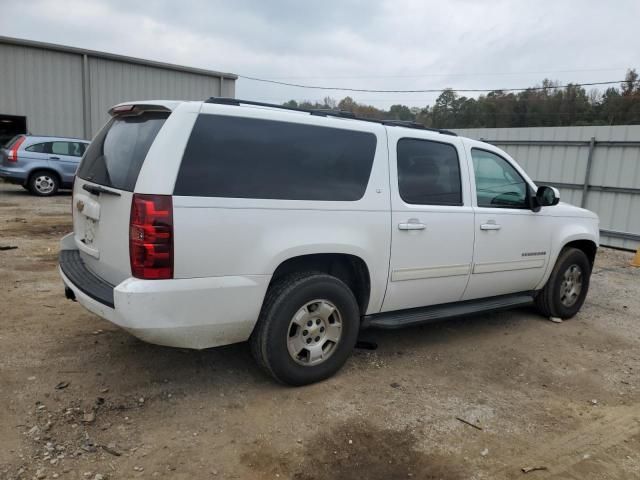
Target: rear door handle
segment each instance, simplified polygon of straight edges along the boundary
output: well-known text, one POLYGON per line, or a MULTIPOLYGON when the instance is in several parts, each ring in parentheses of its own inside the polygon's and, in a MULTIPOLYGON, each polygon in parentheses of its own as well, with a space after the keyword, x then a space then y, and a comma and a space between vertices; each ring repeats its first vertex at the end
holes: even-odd
POLYGON ((481 224, 480 227, 481 230, 499 230, 501 229, 501 225, 493 223, 489 223, 485 224, 481 224))
POLYGON ((56 160, 60 160, 60 158, 56 156, 50 156, 49 159, 56 160))
POLYGON ((426 227, 426 225, 421 223, 415 222, 408 222, 406 223, 400 223, 397 227, 401 230, 424 230, 426 227))

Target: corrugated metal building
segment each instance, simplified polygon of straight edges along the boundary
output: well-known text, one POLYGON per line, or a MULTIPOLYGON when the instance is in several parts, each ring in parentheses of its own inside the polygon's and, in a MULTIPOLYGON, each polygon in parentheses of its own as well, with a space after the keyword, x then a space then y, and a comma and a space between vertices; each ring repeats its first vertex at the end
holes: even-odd
POLYGON ((66 136, 90 139, 108 119, 107 111, 112 105, 129 100, 162 99, 203 100, 211 96, 234 97, 236 76, 232 74, 175 65, 94 51, 0 36, 0 143, 4 143, 4 138, 26 131, 33 134, 66 136))

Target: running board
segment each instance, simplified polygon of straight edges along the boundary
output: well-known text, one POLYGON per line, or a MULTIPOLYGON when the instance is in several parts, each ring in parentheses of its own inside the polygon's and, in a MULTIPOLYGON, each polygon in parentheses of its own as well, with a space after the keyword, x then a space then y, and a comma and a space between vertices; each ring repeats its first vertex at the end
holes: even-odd
POLYGON ((371 327, 385 329, 395 329, 428 323, 454 317, 464 316, 502 310, 532 304, 534 297, 534 292, 523 292, 519 293, 466 301, 396 311, 386 312, 364 316, 362 326, 364 328, 371 327))

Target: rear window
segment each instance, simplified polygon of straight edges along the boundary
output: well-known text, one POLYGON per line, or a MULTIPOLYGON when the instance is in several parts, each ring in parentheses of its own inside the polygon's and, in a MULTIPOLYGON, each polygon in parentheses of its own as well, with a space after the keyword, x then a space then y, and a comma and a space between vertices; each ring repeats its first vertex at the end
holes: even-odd
POLYGON ((17 135, 8 140, 8 141, 4 146, 3 148, 10 149, 17 140, 23 137, 23 135, 17 135))
POLYGON ((371 133, 267 120, 203 114, 198 117, 186 148, 174 191, 174 195, 243 198, 340 201, 357 201, 365 194, 376 149, 376 136, 371 133))
POLYGON ((118 116, 111 119, 99 133, 87 149, 86 154, 80 165, 78 172, 79 177, 91 182, 121 190, 133 191, 143 162, 158 132, 163 125, 169 113, 148 112, 133 116, 118 116))

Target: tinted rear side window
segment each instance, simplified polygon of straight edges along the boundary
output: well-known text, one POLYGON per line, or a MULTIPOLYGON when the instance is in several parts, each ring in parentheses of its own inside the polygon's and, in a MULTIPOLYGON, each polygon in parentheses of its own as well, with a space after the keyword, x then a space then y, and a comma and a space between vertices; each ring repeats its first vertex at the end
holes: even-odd
POLYGON ((29 146, 25 150, 27 151, 37 153, 51 153, 51 143, 40 143, 29 146))
POLYGON ((371 133, 267 120, 203 114, 197 120, 186 148, 174 191, 175 195, 244 198, 306 200, 347 201, 359 200, 364 195, 370 174, 376 147, 376 136, 371 133))
POLYGON ((404 138, 398 141, 397 148, 397 160, 399 193, 405 203, 424 205, 462 205, 462 199, 460 167, 456 148, 450 144, 424 140, 404 138))
POLYGON ((114 117, 100 132, 88 148, 85 156, 79 167, 78 176, 83 179, 99 184, 123 190, 133 191, 143 162, 156 136, 169 114, 168 113, 149 112, 134 116, 122 116, 114 117))

